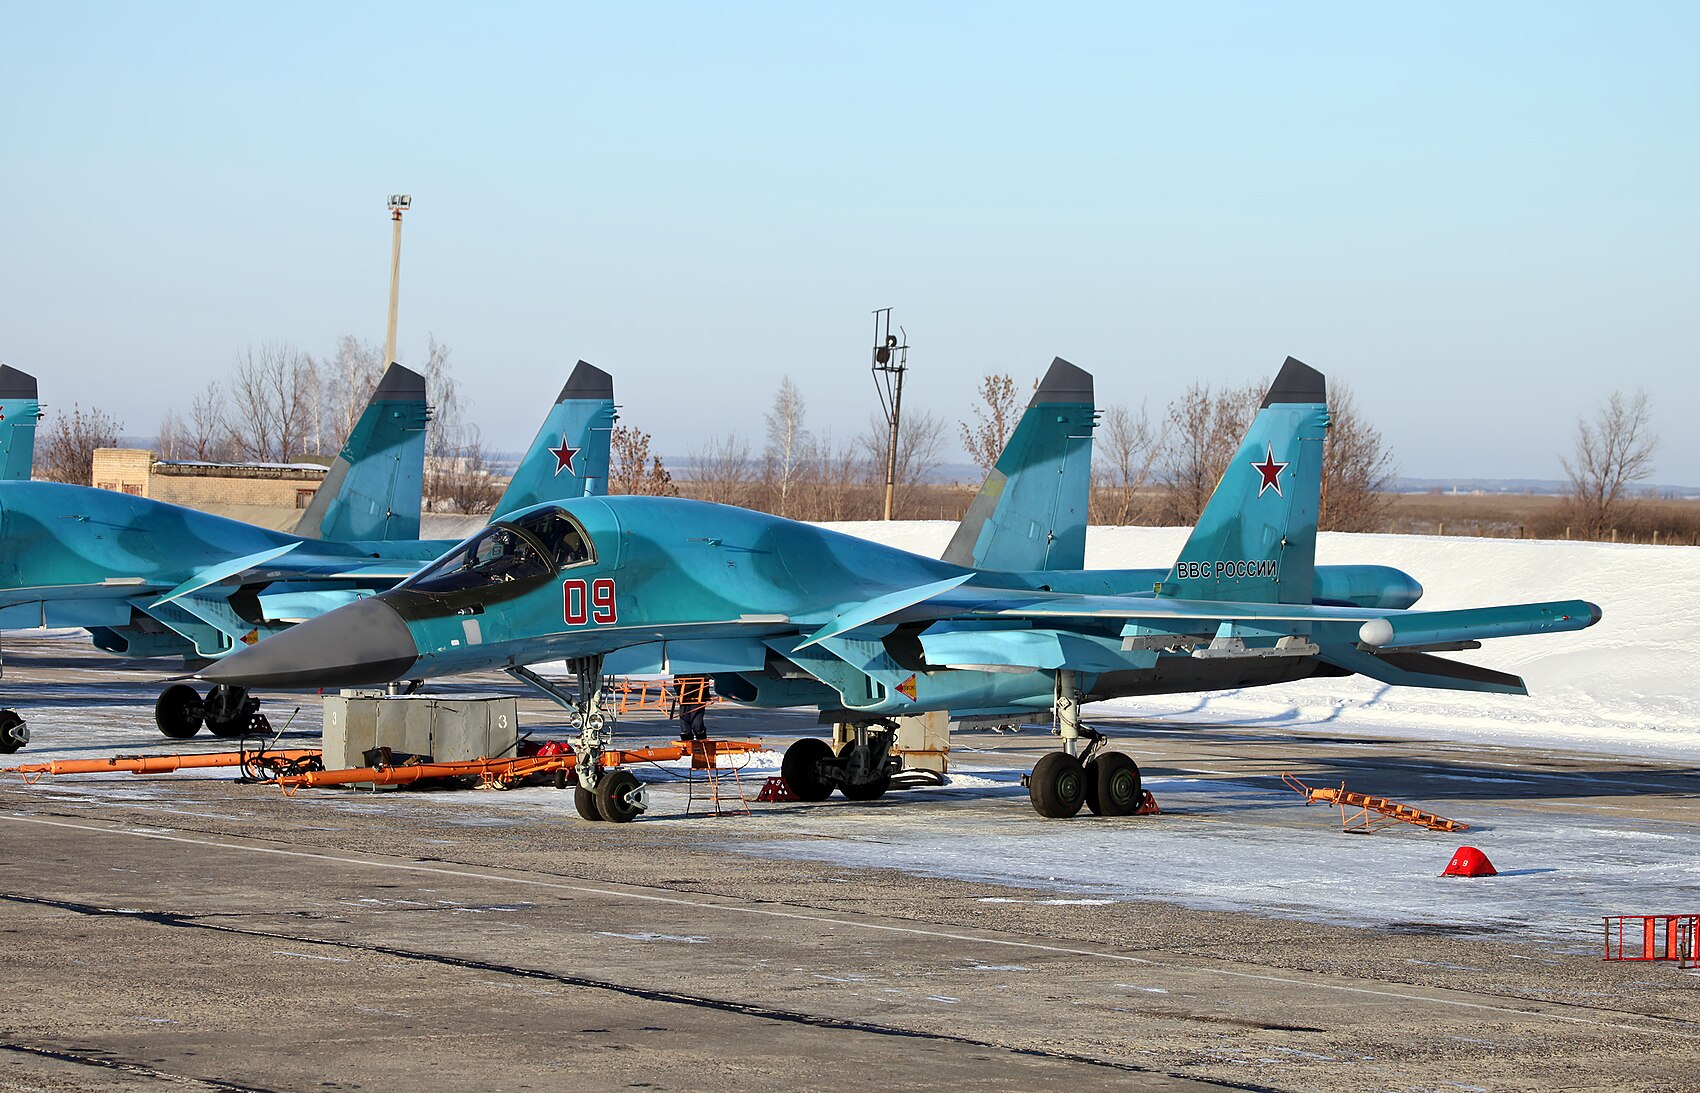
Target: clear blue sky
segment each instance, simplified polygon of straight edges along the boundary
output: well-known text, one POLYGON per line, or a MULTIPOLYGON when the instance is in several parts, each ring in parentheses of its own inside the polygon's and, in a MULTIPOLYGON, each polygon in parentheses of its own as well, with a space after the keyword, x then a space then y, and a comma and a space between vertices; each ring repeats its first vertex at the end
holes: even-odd
POLYGON ((1652 393, 1664 442, 1656 479, 1700 485, 1700 361, 1700 5, 1629 3, 482 5, 73 3, 0 5, 0 359, 40 375, 46 401, 100 405, 142 435, 252 343, 280 339, 322 354, 345 332, 381 343, 387 298, 388 192, 413 193, 402 258, 401 358, 419 361, 428 332, 450 345, 488 440, 521 448, 577 357, 614 371, 626 418, 677 454, 716 431, 754 436, 781 375, 797 380, 817 431, 859 432, 876 403, 866 369, 871 309, 893 304, 915 347, 909 399, 954 421, 979 374, 996 369, 1027 381, 1059 353, 1097 374, 1100 402, 1161 407, 1191 379, 1236 383, 1267 375, 1290 353, 1353 385, 1409 476, 1556 476, 1576 418, 1616 386, 1652 393))

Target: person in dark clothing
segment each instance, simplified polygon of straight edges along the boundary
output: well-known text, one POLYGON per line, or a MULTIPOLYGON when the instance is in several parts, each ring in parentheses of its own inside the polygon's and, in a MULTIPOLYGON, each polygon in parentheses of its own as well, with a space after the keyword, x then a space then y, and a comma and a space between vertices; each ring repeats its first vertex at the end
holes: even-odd
POLYGON ((708 677, 679 677, 677 681, 680 696, 678 706, 679 738, 683 740, 702 740, 707 738, 705 715, 708 704, 708 677))

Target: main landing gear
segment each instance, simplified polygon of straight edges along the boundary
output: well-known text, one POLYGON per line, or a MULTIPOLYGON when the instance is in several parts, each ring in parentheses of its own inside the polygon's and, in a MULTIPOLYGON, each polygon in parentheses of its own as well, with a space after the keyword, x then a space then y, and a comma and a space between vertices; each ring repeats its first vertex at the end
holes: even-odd
POLYGON ((1139 768, 1132 758, 1122 753, 1102 750, 1106 737, 1080 723, 1079 693, 1074 671, 1057 671, 1054 711, 1064 750, 1043 755, 1031 773, 1024 778, 1033 808, 1039 815, 1050 818, 1067 818, 1077 815, 1083 805, 1099 816, 1132 816, 1144 797, 1139 768))
POLYGON ((624 768, 604 769, 604 755, 612 741, 615 721, 612 710, 605 708, 602 681, 602 656, 575 658, 567 662, 577 681, 577 695, 565 693, 552 682, 521 666, 507 669, 510 675, 532 687, 567 709, 579 736, 572 746, 576 760, 574 775, 574 806, 580 817, 588 821, 630 822, 648 809, 649 793, 631 771, 624 768))
POLYGON ((793 743, 782 758, 781 775, 794 796, 801 801, 816 802, 825 800, 836 787, 848 800, 871 801, 882 797, 890 786, 893 775, 902 769, 901 759, 892 753, 896 730, 894 722, 857 723, 854 737, 835 752, 826 741, 816 738, 803 738, 793 743))
POLYGON ((260 702, 244 688, 220 684, 213 685, 203 698, 194 688, 186 684, 175 684, 160 694, 155 705, 156 726, 163 735, 175 739, 186 739, 194 737, 204 724, 216 737, 237 738, 269 729, 259 711, 260 702))

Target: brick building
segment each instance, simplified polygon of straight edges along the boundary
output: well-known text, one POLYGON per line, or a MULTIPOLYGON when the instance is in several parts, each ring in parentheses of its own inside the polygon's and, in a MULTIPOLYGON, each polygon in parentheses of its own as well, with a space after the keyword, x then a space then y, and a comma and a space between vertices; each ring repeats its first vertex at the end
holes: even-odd
POLYGON ((292 523, 299 510, 306 508, 324 478, 326 467, 311 463, 219 463, 155 459, 152 450, 98 447, 94 452, 92 482, 97 487, 230 515, 251 510, 271 510, 277 519, 262 521, 275 526, 281 522, 292 523))

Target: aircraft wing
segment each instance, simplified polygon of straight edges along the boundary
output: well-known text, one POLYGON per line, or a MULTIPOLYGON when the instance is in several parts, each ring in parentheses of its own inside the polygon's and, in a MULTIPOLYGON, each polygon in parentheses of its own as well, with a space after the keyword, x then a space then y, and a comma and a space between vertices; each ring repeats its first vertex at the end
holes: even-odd
MULTIPOLYGON (((1007 621, 1013 628, 1038 622, 1053 626, 1102 628, 1105 623, 1121 622, 1124 638, 1137 636, 1141 628, 1160 633, 1213 635, 1226 624, 1266 635, 1303 634, 1377 648, 1403 648, 1460 643, 1487 638, 1579 630, 1599 620, 1600 608, 1586 601, 1572 600, 1443 611, 1398 610, 1325 605, 1189 600, 1148 594, 1112 596, 991 588, 948 581, 911 590, 918 596, 893 593, 840 612, 836 619, 809 636, 798 648, 830 639, 877 622, 895 623, 957 619, 1007 621)), ((984 631, 994 641, 997 629, 984 631)))

